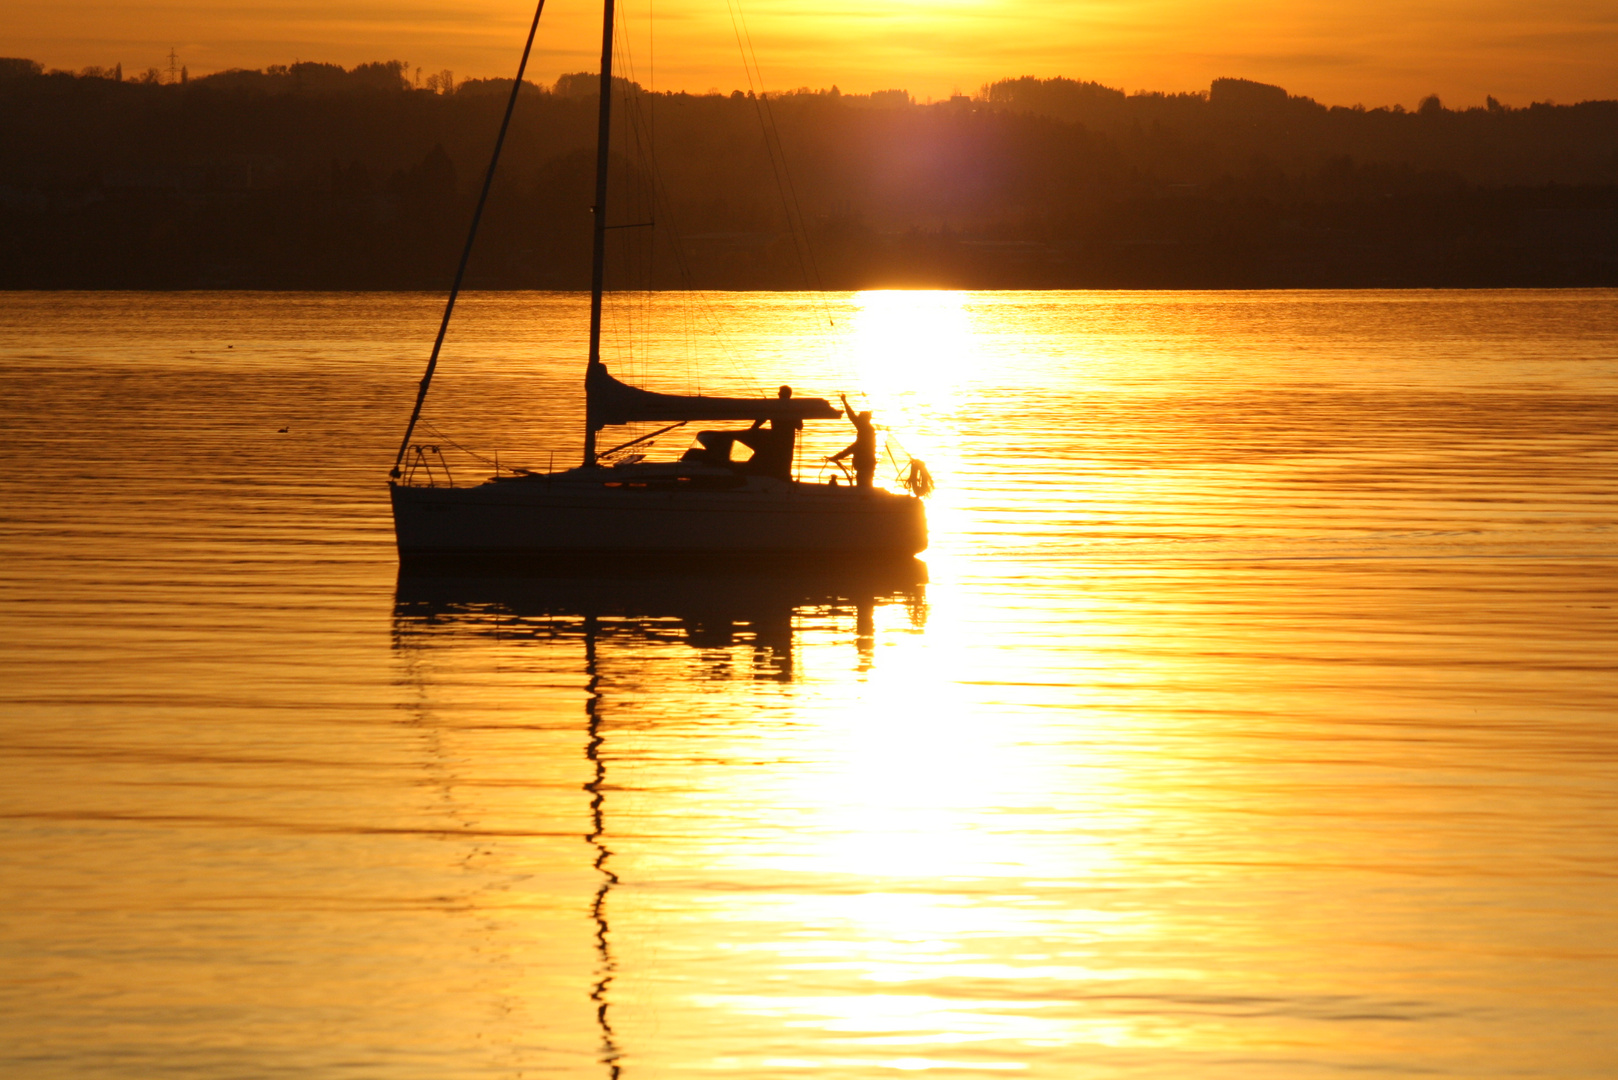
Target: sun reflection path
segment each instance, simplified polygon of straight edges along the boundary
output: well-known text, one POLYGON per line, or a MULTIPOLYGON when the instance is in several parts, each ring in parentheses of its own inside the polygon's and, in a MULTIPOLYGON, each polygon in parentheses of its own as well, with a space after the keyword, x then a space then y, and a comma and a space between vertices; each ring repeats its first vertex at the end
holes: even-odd
MULTIPOLYGON (((1598 965, 1580 957, 1603 883, 1568 869, 1601 842, 1581 810, 1607 742, 1573 723, 1604 690, 1590 591, 1611 575, 1473 562, 1393 546, 1389 563, 1346 560, 1335 529, 1442 527, 1427 493, 1435 460, 1404 449, 1416 423, 1471 427, 1482 409, 1425 417, 1400 394, 1319 398, 1294 384, 1319 377, 1319 356, 1245 385, 1252 358, 1206 340, 1184 360, 1181 338, 1125 320, 1108 335, 1097 302, 975 294, 871 293, 851 297, 836 368, 805 384, 855 391, 935 473, 926 632, 902 605, 870 595, 629 628, 604 647, 611 753, 612 852, 599 819, 593 833, 599 962, 592 968, 606 1063, 636 1074, 883 1076, 899 1071, 1286 1078, 1420 1062, 1468 1076, 1490 1039, 1515 1069, 1553 1051, 1525 1032, 1569 1029, 1598 965), (607 886, 615 932, 606 951, 607 886)), ((603 791, 599 739, 592 737, 593 797, 603 791)))
MULTIPOLYGON (((967 494, 958 482, 963 475, 960 413, 969 408, 973 385, 991 359, 982 351, 969 306, 970 294, 953 291, 895 291, 865 291, 854 296, 854 311, 844 345, 853 374, 879 425, 887 430, 895 459, 879 461, 879 473, 887 481, 889 469, 905 467, 904 452, 924 460, 939 486, 928 500, 929 531, 936 537, 960 535, 967 520, 964 510, 967 494)), ((951 558, 950 546, 934 544, 929 553, 929 564, 951 558)))
POLYGON ((983 359, 967 308, 969 295, 962 292, 875 291, 858 293, 849 344, 858 376, 874 407, 909 419, 921 409, 932 415, 947 414, 957 407, 960 396, 976 376, 983 359))
MULTIPOLYGON (((1021 1070, 1020 1047, 1065 1045, 1076 1039, 1108 1046, 1167 1045, 1177 1037, 1142 1019, 1076 1015, 1072 997, 1102 997, 1181 977, 1139 947, 1165 933, 1148 914, 1095 900, 1134 871, 1127 839, 1143 822, 1103 748, 1090 756, 1052 753, 1048 706, 1027 701, 1031 684, 1047 703, 1053 691, 1092 720, 1062 737, 1104 743, 1119 718, 1105 708, 1106 687, 1086 689, 1084 671, 1012 670, 987 629, 998 613, 946 586, 924 635, 896 604, 860 613, 861 663, 847 670, 847 626, 829 621, 799 624, 802 687, 788 724, 770 726, 771 751, 784 766, 759 783, 748 773, 728 773, 720 787, 696 786, 709 798, 726 800, 726 817, 749 836, 692 831, 708 876, 750 885, 686 897, 720 933, 728 983, 759 988, 730 994, 695 993, 687 1000, 712 1023, 738 1030, 818 1030, 822 1056, 797 1065, 761 1053, 754 1067, 851 1070, 1021 1070), (955 1052, 937 1057, 926 1050, 946 1044, 955 1052), (789 829, 780 817, 782 807, 794 807, 789 829)), ((1067 644, 1070 658, 1083 652, 1084 631, 1074 628, 1067 644)), ((1112 644, 1098 631, 1094 649, 1112 644)))

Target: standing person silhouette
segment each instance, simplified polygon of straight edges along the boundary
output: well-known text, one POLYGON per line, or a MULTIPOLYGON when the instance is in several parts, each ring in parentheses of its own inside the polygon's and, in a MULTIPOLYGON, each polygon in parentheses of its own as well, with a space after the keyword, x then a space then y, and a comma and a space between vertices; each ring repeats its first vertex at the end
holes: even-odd
MULTIPOLYGON (((686 451, 680 460, 731 467, 746 473, 771 476, 791 483, 797 431, 802 428, 802 420, 794 417, 780 419, 766 420, 757 420, 746 430, 706 430, 697 432, 697 446, 686 451), (751 449, 754 455, 746 462, 738 463, 731 460, 733 445, 738 442, 751 449)), ((793 393, 791 386, 782 385, 778 391, 778 400, 790 400, 793 393)))
MULTIPOLYGON (((755 451, 746 471, 792 482, 792 467, 797 431, 802 428, 802 420, 795 418, 768 420, 768 429, 760 431, 765 421, 755 421, 749 430, 737 436, 737 440, 755 451)), ((778 388, 778 400, 790 400, 794 391, 790 386, 784 385, 778 388)))
POLYGON ((840 395, 844 410, 857 432, 854 442, 827 460, 835 462, 852 455, 857 488, 869 491, 873 486, 876 458, 876 431, 869 411, 854 412, 848 402, 845 395, 840 395))

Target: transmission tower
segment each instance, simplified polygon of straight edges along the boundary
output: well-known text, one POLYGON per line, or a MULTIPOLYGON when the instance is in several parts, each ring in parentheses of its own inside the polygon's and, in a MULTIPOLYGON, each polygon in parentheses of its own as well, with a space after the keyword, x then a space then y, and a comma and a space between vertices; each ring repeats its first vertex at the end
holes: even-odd
POLYGON ((168 82, 171 86, 179 83, 179 70, 177 54, 174 47, 171 46, 171 50, 169 55, 168 82))

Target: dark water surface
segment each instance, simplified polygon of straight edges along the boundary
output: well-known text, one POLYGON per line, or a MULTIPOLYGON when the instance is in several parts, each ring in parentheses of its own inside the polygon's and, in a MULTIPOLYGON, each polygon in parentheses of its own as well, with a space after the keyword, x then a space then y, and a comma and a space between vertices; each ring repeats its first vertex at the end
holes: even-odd
MULTIPOLYGON (((0 1073, 8 1077, 886 1077, 902 1073, 1065 1078, 1604 1077, 1618 1071, 1618 292, 1474 293, 1043 294, 673 295, 614 306, 614 371, 662 389, 772 387, 861 394, 939 479, 925 568, 766 577, 718 574, 565 581, 397 578, 383 483, 441 302, 434 296, 303 294, 0 294, 0 498, 0 1073)), ((570 295, 478 294, 466 299, 427 416, 458 480, 487 474, 448 441, 514 464, 571 463, 579 442, 583 300, 570 295)), ((802 458, 807 475, 849 432, 823 423, 802 458)))

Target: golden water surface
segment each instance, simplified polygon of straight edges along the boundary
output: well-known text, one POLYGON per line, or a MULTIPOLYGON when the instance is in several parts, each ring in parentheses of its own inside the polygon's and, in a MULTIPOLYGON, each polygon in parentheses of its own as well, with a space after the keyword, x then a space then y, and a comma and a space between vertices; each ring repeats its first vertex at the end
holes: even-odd
MULTIPOLYGON (((562 579, 397 578, 384 483, 442 302, 427 294, 0 294, 0 1073, 9 1078, 889 1077, 902 1073, 1057 1078, 1606 1077, 1618 1067, 1618 292, 666 295, 613 304, 612 370, 660 390, 774 388, 858 397, 937 478, 925 566, 807 574, 641 573, 562 579)), ((451 443, 511 465, 571 464, 578 451, 584 301, 571 295, 475 294, 463 300, 421 433, 463 483, 489 471, 451 443)), ((799 466, 810 477, 851 430, 814 424, 799 466)))

